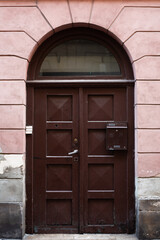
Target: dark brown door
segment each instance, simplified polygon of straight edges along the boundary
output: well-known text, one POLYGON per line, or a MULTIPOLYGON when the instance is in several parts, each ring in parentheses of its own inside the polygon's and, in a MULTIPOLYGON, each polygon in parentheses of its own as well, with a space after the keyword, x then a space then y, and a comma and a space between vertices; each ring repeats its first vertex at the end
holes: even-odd
POLYGON ((35 114, 34 135, 35 133, 34 162, 34 232, 77 232, 78 224, 78 158, 78 153, 70 156, 67 154, 74 149, 78 149, 77 143, 74 144, 73 139, 78 139, 78 89, 39 89, 35 91, 35 114))
POLYGON ((88 89, 87 87, 84 91, 83 103, 84 107, 84 119, 83 121, 84 137, 83 158, 82 156, 83 166, 84 193, 83 197, 84 205, 84 215, 83 217, 84 221, 81 228, 83 232, 113 233, 126 231, 126 221, 127 217, 126 213, 127 199, 126 195, 127 193, 127 160, 126 162, 127 155, 126 151, 106 151, 106 123, 108 122, 127 121, 126 98, 126 88, 102 88, 94 88, 88 89))
MULTIPOLYGON (((74 233, 81 232, 114 233, 127 232, 128 214, 127 216, 129 202, 128 197, 129 188, 128 181, 128 159, 133 146, 130 147, 132 140, 129 140, 129 151, 110 151, 106 150, 106 126, 107 122, 117 122, 122 121, 127 122, 131 133, 132 133, 133 122, 132 115, 129 118, 128 107, 128 91, 126 87, 118 88, 89 88, 44 88, 35 90, 34 125, 34 174, 33 205, 34 215, 33 224, 35 233, 46 233, 59 232, 74 233)), ((134 111, 130 109, 131 114, 134 111)))

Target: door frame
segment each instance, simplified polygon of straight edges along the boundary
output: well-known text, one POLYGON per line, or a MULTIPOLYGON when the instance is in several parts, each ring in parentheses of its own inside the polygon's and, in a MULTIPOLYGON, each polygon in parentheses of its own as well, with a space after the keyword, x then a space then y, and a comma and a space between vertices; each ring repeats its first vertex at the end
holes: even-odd
MULTIPOLYGON (((135 230, 135 186, 134 163, 134 81, 132 65, 130 60, 122 45, 121 45, 113 38, 108 35, 106 31, 98 30, 98 27, 94 28, 89 28, 87 24, 86 26, 80 27, 73 26, 70 28, 55 33, 40 45, 36 51, 29 64, 27 86, 27 113, 26 126, 34 126, 34 89, 37 88, 50 87, 54 88, 58 87, 62 88, 73 87, 105 87, 109 88, 126 87, 128 96, 130 96, 128 103, 128 117, 131 122, 131 129, 132 135, 129 140, 129 149, 130 153, 128 156, 128 180, 127 178, 128 193, 127 193, 130 198, 127 205, 127 211, 128 233, 133 233, 135 230), (121 76, 88 76, 70 77, 45 77, 39 76, 39 72, 42 61, 51 49, 65 41, 74 39, 83 38, 97 42, 110 50, 116 58, 121 70, 121 76)), ((33 147, 34 129, 33 130, 33 134, 26 135, 26 199, 27 197, 26 206, 26 233, 33 233, 33 176, 34 172, 33 165, 33 147)), ((84 109, 80 109, 81 114, 84 109)), ((81 222, 81 215, 80 220, 81 222)))
MULTIPOLYGON (((74 87, 80 88, 81 87, 90 87, 94 88, 98 87, 117 88, 125 87, 127 92, 127 97, 126 102, 128 99, 128 105, 127 109, 130 110, 127 114, 128 115, 128 119, 131 123, 130 127, 131 135, 128 139, 128 150, 129 152, 127 160, 128 172, 127 185, 127 225, 128 233, 133 233, 135 230, 135 187, 134 180, 135 182, 134 163, 134 80, 107 80, 91 81, 87 82, 79 80, 75 82, 71 81, 64 82, 60 80, 61 81, 56 81, 56 83, 52 81, 46 82, 46 80, 42 81, 41 80, 37 81, 27 81, 27 123, 26 121, 27 126, 34 126, 34 90, 38 88, 44 88, 48 87, 55 88, 59 87, 63 88, 74 87)), ((26 233, 30 233, 30 234, 34 233, 33 224, 34 215, 33 214, 33 190, 34 192, 33 183, 33 176, 34 172, 33 163, 33 150, 34 128, 33 133, 26 135, 26 199, 27 197, 26 204, 26 233)), ((81 212, 83 212, 83 209, 79 209, 79 214, 80 226, 81 226, 83 219, 81 212)), ((81 196, 83 191, 83 186, 81 186, 80 193, 80 202, 81 202, 80 206, 84 207, 82 203, 83 200, 81 196)), ((80 111, 80 119, 83 115, 82 113, 83 109, 83 106, 81 106, 80 111)), ((83 177, 81 172, 80 178, 83 177)), ((80 148, 82 147, 80 144, 80 148)))

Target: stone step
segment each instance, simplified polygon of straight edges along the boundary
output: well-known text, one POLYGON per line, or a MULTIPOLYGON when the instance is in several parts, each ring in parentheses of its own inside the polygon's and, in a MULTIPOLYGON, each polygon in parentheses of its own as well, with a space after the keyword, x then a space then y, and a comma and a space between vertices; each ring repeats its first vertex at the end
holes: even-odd
POLYGON ((24 240, 138 240, 138 239, 134 233, 134 235, 124 234, 35 234, 33 235, 25 235, 23 239, 24 240))

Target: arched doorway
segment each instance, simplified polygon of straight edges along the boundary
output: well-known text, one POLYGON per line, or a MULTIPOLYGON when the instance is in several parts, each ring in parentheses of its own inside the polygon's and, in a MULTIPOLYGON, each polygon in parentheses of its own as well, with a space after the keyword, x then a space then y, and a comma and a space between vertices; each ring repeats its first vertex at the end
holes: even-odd
POLYGON ((134 84, 131 64, 123 48, 113 39, 106 34, 97 30, 84 28, 75 28, 57 33, 51 37, 39 47, 30 64, 28 73, 27 90, 27 125, 33 126, 33 134, 27 138, 27 232, 38 233, 83 233, 87 232, 94 233, 121 233, 126 232, 130 233, 134 231, 134 141, 133 88, 134 84))

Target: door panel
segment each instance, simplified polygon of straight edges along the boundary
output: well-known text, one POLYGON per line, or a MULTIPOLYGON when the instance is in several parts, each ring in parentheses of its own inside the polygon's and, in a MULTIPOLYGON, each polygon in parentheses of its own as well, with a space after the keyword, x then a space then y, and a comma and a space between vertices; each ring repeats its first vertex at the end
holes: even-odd
POLYGON ((127 197, 127 171, 128 166, 127 164, 129 151, 110 151, 106 150, 106 124, 109 122, 121 121, 128 122, 128 127, 133 119, 128 120, 128 95, 126 87, 118 88, 89 88, 47 88, 35 90, 34 129, 34 228, 34 232, 39 233, 52 233, 56 232, 65 233, 87 232, 94 233, 118 233, 127 232, 127 206, 128 202, 127 197), (75 150, 79 152, 72 155, 67 155, 75 150))
POLYGON ((84 223, 81 227, 81 232, 97 232, 101 233, 126 232, 126 217, 127 219, 126 207, 127 203, 126 192, 127 187, 126 183, 127 175, 126 161, 127 153, 124 151, 106 151, 106 123, 114 121, 127 121, 126 110, 126 88, 115 89, 117 88, 85 88, 83 97, 84 105, 84 137, 85 141, 84 150, 84 156, 83 165, 85 169, 84 192, 84 223))
POLYGON ((35 232, 61 232, 65 231, 72 232, 77 232, 78 224, 78 162, 72 159, 77 156, 68 156, 68 153, 78 147, 73 143, 73 139, 78 137, 78 89, 39 89, 35 91, 35 122, 34 129, 35 133, 34 156, 35 154, 34 168, 37 172, 35 173, 34 184, 35 188, 34 195, 35 200, 34 203, 34 209, 35 213, 34 226, 35 232))

